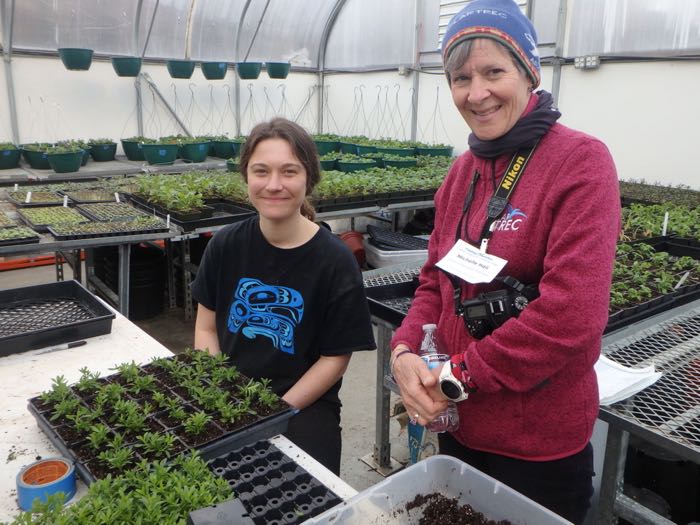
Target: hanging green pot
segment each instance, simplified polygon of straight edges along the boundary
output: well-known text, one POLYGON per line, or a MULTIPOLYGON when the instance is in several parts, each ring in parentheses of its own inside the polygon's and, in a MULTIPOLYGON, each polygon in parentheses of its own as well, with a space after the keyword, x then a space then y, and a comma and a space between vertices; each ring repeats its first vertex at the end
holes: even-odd
POLYGON ((140 71, 142 62, 140 57, 112 57, 111 61, 113 68, 118 76, 123 77, 137 77, 140 71))
POLYGON ((411 157, 415 155, 415 148, 403 148, 381 147, 376 147, 376 152, 381 153, 385 155, 393 155, 405 157, 411 157))
POLYGON ((192 61, 188 60, 167 60, 167 68, 172 78, 184 79, 188 79, 192 76, 196 63, 192 61))
POLYGON ((211 80, 218 80, 223 79, 226 75, 228 67, 228 62, 200 62, 200 67, 206 79, 211 80))
POLYGON ((216 140, 218 141, 213 141, 215 156, 221 158, 228 158, 235 157, 237 154, 236 143, 231 140, 216 140))
POLYGON ((0 150, 0 169, 10 169, 15 168, 18 166, 21 154, 21 150, 17 148, 13 149, 6 149, 0 150))
POLYGON ((232 172, 238 172, 240 168, 240 167, 239 163, 232 159, 228 159, 226 162, 227 171, 232 172))
POLYGON ((244 79, 257 79, 261 71, 262 67, 262 62, 242 62, 235 65, 239 78, 244 79))
POLYGON ((335 170, 336 169, 337 159, 330 159, 328 160, 320 160, 321 169, 325 171, 335 170))
POLYGON ((59 48, 58 51, 61 59, 65 67, 69 70, 89 70, 91 64, 93 53, 93 49, 81 48, 59 48))
POLYGON ((84 150, 80 149, 79 151, 63 153, 47 154, 48 161, 52 169, 57 173, 66 173, 75 172, 79 170, 83 158, 84 150))
POLYGON ((177 144, 149 144, 143 143, 141 146, 145 159, 150 165, 169 165, 173 164, 177 157, 179 145, 177 144))
POLYGON ((128 160, 135 161, 141 161, 145 160, 145 159, 140 142, 136 141, 125 140, 121 140, 122 147, 126 156, 128 160))
POLYGON ((90 147, 90 153, 93 159, 97 162, 103 162, 115 160, 115 157, 117 145, 115 142, 110 144, 92 144, 90 147))
POLYGON ((269 78, 281 79, 285 79, 288 75, 291 68, 291 64, 287 62, 266 62, 265 65, 269 78))
POLYGON ((328 141, 314 140, 319 156, 325 155, 325 154, 333 152, 338 151, 339 147, 339 143, 336 141, 328 141))
POLYGON ((395 159, 383 159, 383 164, 384 162, 385 167, 406 168, 415 167, 417 166, 417 160, 414 158, 409 158, 407 157, 401 160, 395 159))
POLYGON ((203 142, 186 143, 181 145, 180 150, 180 154, 183 159, 187 161, 197 163, 205 161, 208 155, 209 147, 209 141, 201 141, 203 142))
POLYGON ((437 156, 448 156, 448 157, 452 155, 453 147, 416 147, 416 155, 437 156))
POLYGON ((48 161, 45 151, 41 151, 22 149, 22 153, 32 169, 52 169, 48 161))

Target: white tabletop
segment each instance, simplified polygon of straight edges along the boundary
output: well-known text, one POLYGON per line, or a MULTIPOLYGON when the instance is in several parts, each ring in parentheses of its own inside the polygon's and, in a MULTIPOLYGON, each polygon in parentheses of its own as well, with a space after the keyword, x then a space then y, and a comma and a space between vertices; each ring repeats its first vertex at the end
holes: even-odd
MULTIPOLYGON (((79 368, 85 367, 102 375, 113 373, 110 369, 124 362, 148 363, 154 357, 173 355, 168 349, 117 312, 110 334, 86 339, 87 344, 74 348, 50 352, 45 352, 52 347, 28 351, 0 358, 0 522, 11 521, 20 510, 16 500, 16 474, 25 466, 39 459, 60 455, 37 425, 36 421, 27 408, 27 400, 51 388, 52 379, 62 374, 70 385, 80 378, 79 368)), ((344 500, 358 493, 283 436, 276 436, 269 441, 344 500)), ((82 482, 78 482, 77 499, 87 491, 82 482)))

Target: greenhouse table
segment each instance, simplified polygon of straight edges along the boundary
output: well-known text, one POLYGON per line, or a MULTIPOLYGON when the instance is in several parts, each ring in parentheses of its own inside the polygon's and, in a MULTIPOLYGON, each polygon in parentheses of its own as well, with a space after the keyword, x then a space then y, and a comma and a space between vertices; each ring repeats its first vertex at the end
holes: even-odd
MULTIPOLYGON (((72 240, 56 241, 49 233, 39 233, 40 241, 37 243, 0 246, 0 257, 7 255, 20 255, 52 252, 56 254, 56 280, 63 280, 63 262, 68 262, 73 269, 76 280, 81 280, 80 251, 84 249, 87 255, 86 266, 88 275, 86 276, 85 283, 99 289, 106 296, 117 306, 122 314, 128 317, 130 272, 129 267, 131 245, 165 239, 175 236, 177 232, 172 227, 170 231, 158 233, 111 236, 72 240), (92 249, 98 247, 118 245, 119 255, 119 287, 118 294, 114 294, 107 286, 94 276, 92 265, 92 249)), ((17 215, 13 205, 6 203, 0 203, 0 211, 6 211, 10 217, 16 219, 17 215)))
MULTIPOLYGON (((76 348, 49 352, 45 349, 38 349, 0 358, 0 369, 3 379, 0 383, 0 413, 2 417, 2 439, 0 443, 0 457, 2 461, 0 472, 0 522, 11 520, 19 511, 16 501, 16 476, 22 467, 40 458, 57 456, 57 451, 37 425, 34 418, 27 409, 27 400, 50 388, 52 378, 62 374, 70 385, 80 378, 79 368, 84 367, 107 376, 115 365, 133 360, 138 363, 150 361, 154 357, 162 357, 172 355, 170 351, 123 316, 117 313, 110 334, 86 339, 87 344, 76 348)), ((269 440, 300 466, 344 500, 358 493, 284 437, 280 435, 269 440)), ((86 493, 86 487, 79 481, 76 499, 86 493)))
POLYGON ((697 390, 697 383, 700 372, 700 300, 696 300, 607 335, 603 341, 603 354, 624 366, 643 367, 652 363, 663 375, 657 383, 623 402, 601 407, 599 417, 609 425, 601 484, 597 524, 617 523, 617 516, 636 524, 668 524, 673 523, 623 494, 625 463, 630 434, 684 459, 700 464, 700 395, 697 390))

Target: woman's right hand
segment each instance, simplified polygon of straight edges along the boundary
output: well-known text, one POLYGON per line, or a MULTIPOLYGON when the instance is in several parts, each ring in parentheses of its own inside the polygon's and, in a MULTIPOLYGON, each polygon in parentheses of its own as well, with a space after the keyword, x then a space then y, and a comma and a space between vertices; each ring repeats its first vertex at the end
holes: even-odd
POLYGON ((426 364, 418 355, 411 353, 405 353, 397 358, 393 358, 398 353, 409 348, 400 344, 392 351, 392 369, 393 376, 399 387, 403 403, 410 418, 422 425, 426 425, 438 416, 447 406, 447 402, 440 392, 436 373, 430 370, 426 364))

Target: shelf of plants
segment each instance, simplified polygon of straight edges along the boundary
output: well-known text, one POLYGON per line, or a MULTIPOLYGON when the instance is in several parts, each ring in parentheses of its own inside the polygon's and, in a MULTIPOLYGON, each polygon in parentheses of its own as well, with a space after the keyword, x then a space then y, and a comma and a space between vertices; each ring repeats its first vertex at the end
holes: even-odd
POLYGON ((31 229, 24 226, 15 226, 13 227, 4 227, 0 228, 0 246, 10 246, 14 245, 38 243, 40 241, 40 237, 31 229))
POLYGON ((341 503, 342 499, 268 441, 260 441, 209 460, 207 465, 214 475, 226 480, 237 500, 227 503, 224 510, 221 505, 198 510, 190 514, 190 522, 195 525, 208 523, 221 512, 225 512, 230 523, 257 525, 266 525, 272 523, 279 525, 296 525, 341 503))
POLYGON ((141 459, 152 460, 170 459, 182 452, 196 449, 205 459, 219 456, 251 443, 285 432, 289 418, 296 412, 270 390, 267 380, 256 381, 246 378, 234 367, 228 365, 224 356, 213 357, 202 351, 191 350, 170 358, 157 358, 142 367, 133 362, 119 365, 113 375, 103 378, 87 369, 81 369, 81 379, 70 387, 61 376, 54 378, 52 389, 30 400, 28 408, 37 420, 39 426, 62 454, 74 461, 79 475, 88 484, 109 474, 119 475, 134 467, 141 459))
POLYGON ((76 224, 68 224, 62 223, 52 224, 48 226, 48 230, 57 241, 76 240, 93 238, 148 234, 168 232, 169 228, 161 219, 147 216, 143 216, 130 220, 122 221, 100 222, 87 222, 76 224))

